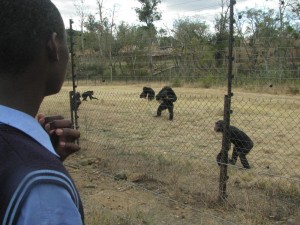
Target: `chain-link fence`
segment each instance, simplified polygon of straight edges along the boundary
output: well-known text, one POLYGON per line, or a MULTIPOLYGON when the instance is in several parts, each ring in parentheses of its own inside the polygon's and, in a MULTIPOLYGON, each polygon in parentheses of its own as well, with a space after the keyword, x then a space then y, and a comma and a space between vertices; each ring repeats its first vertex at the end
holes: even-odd
MULTIPOLYGON (((223 118, 223 98, 221 92, 217 93, 191 88, 174 88, 178 98, 174 105, 174 121, 168 121, 169 116, 167 110, 163 112, 161 117, 154 117, 160 103, 139 98, 142 88, 137 85, 130 86, 100 86, 79 87, 78 91, 82 93, 88 88, 92 88, 97 99, 82 101, 78 111, 81 136, 82 153, 89 159, 100 159, 99 170, 113 175, 126 175, 130 182, 179 202, 190 206, 196 210, 218 206, 220 168, 216 162, 216 158, 222 146, 222 135, 213 130, 215 122, 223 118)), ((300 157, 299 152, 300 147, 299 130, 300 101, 297 97, 258 95, 251 95, 243 93, 236 93, 232 102, 233 111, 231 124, 243 130, 254 141, 254 147, 247 156, 251 169, 246 171, 238 159, 236 165, 228 164, 227 202, 236 214, 235 218, 226 218, 234 224, 268 224, 268 220, 282 221, 297 213, 300 198, 299 161, 300 157)), ((64 107, 63 114, 69 118, 68 97, 68 88, 64 88, 59 97, 51 98, 46 103, 64 107)), ((42 110, 51 114, 62 114, 62 108, 50 109, 46 106, 42 110)))
MULTIPOLYGON (((244 36, 232 43, 223 40, 229 47, 222 50, 213 48, 206 43, 201 42, 197 45, 190 45, 153 55, 151 71, 147 72, 148 56, 140 51, 125 53, 120 51, 113 65, 111 57, 106 69, 103 62, 97 64, 102 56, 95 54, 77 57, 77 72, 75 78, 74 62, 70 68, 71 75, 59 95, 47 98, 41 109, 45 113, 62 115, 73 119, 75 128, 78 124, 81 133, 80 144, 82 149, 79 155, 86 165, 93 165, 87 169, 93 172, 109 175, 116 180, 122 180, 132 187, 137 187, 154 195, 190 209, 194 212, 193 217, 180 222, 145 222, 140 224, 296 224, 295 217, 299 215, 300 193, 300 137, 299 56, 296 46, 298 42, 290 37, 283 42, 274 42, 272 47, 267 45, 274 37, 261 37, 257 34, 245 41, 244 36), (164 85, 171 85, 178 98, 174 105, 174 119, 169 121, 169 109, 163 110, 161 117, 156 117, 160 102, 139 97, 144 86, 150 86, 157 94, 164 85), (95 97, 83 99, 83 93, 88 91, 95 97), (75 92, 81 93, 77 110, 75 92), (221 120, 225 123, 216 127, 216 122, 221 120)), ((241 21, 235 26, 240 35, 242 31, 241 21)), ((246 18, 251 20, 250 10, 246 18)), ((232 17, 230 25, 234 26, 232 17)), ((99 224, 97 221, 89 224, 99 224)))

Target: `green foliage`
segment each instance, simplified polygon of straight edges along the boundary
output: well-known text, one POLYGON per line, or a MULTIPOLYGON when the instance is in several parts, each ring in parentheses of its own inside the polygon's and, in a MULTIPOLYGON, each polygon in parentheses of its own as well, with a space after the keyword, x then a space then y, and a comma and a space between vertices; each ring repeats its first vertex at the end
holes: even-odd
POLYGON ((164 37, 160 37, 159 40, 159 46, 162 47, 168 47, 172 46, 172 45, 175 41, 173 37, 171 36, 162 36, 164 37))
POLYGON ((87 17, 87 21, 85 23, 85 27, 89 33, 96 33, 100 28, 100 23, 96 21, 95 16, 91 14, 90 13, 87 17))
POLYGON ((86 64, 82 64, 78 66, 77 75, 78 79, 90 79, 102 77, 105 69, 104 66, 98 63, 90 63, 86 64))
POLYGON ((203 88, 211 88, 213 85, 215 81, 215 79, 213 75, 211 74, 205 76, 200 80, 200 84, 201 83, 203 88))
POLYGON ((209 32, 208 27, 205 22, 197 20, 198 19, 191 20, 190 18, 186 18, 184 19, 180 19, 174 22, 174 38, 178 40, 185 46, 189 46, 193 48, 197 42, 198 45, 202 45, 207 43, 210 36, 209 32))
MULTIPOLYGON (((94 15, 88 15, 85 25, 87 30, 80 36, 82 32, 74 31, 74 40, 78 60, 77 64, 79 77, 85 78, 104 77, 111 78, 110 69, 113 64, 113 79, 128 80, 149 79, 160 82, 164 81, 172 83, 178 88, 186 83, 192 83, 201 87, 209 88, 215 85, 223 85, 227 75, 228 31, 228 16, 226 10, 217 16, 214 25, 216 32, 212 33, 206 23, 197 18, 185 18, 175 21, 171 33, 161 28, 157 33, 153 23, 156 19, 160 19, 161 15, 158 11, 158 5, 162 2, 159 0, 139 0, 141 7, 135 10, 146 26, 130 25, 124 22, 115 26, 115 31, 112 35, 107 18, 101 25, 94 15), (81 45, 81 36, 84 40, 84 49, 77 50, 81 45)), ((246 85, 266 85, 266 83, 281 84, 287 85, 286 79, 297 80, 299 76, 299 42, 299 30, 293 21, 288 21, 287 17, 283 17, 283 23, 281 28, 277 10, 247 9, 237 15, 236 22, 235 45, 234 54, 239 60, 236 64, 234 84, 239 86, 246 85)), ((285 86, 287 92, 297 93, 296 84, 289 87, 285 86)), ((293 0, 291 6, 298 6, 293 0)), ((68 67, 68 76, 70 76, 70 67, 68 67)))
POLYGON ((143 40, 146 39, 142 36, 144 35, 144 31, 141 30, 140 27, 136 26, 131 26, 128 24, 124 22, 123 22, 118 26, 118 30, 116 36, 116 40, 122 47, 135 46, 142 46, 144 42, 143 40))
POLYGON ((146 23, 146 27, 149 28, 150 28, 154 27, 153 22, 157 21, 161 19, 161 13, 157 11, 157 7, 161 2, 161 0, 139 0, 137 1, 141 3, 141 8, 136 8, 135 10, 137 14, 140 21, 146 23))
POLYGON ((183 85, 182 79, 178 76, 177 76, 171 81, 172 87, 182 87, 183 85))
POLYGON ((84 33, 82 34, 84 38, 85 49, 89 50, 90 49, 96 51, 94 52, 99 51, 98 37, 97 36, 95 33, 84 33))

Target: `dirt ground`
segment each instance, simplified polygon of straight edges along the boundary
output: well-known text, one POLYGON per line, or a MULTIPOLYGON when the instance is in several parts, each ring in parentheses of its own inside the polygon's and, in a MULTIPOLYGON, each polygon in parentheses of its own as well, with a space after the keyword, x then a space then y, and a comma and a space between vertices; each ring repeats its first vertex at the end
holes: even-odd
POLYGON ((84 203, 86 218, 86 225, 112 225, 116 224, 125 225, 142 225, 146 224, 159 225, 197 225, 206 224, 210 225, 225 224, 236 224, 221 218, 229 217, 228 211, 221 208, 213 210, 201 210, 193 208, 185 202, 176 202, 163 194, 145 188, 131 181, 137 177, 129 177, 128 180, 117 180, 110 175, 104 172, 97 166, 98 162, 93 160, 86 163, 80 153, 69 158, 65 163, 66 167, 75 181, 84 203))
MULTIPOLYGON (((247 208, 240 210, 235 206, 226 204, 222 206, 214 202, 202 208, 194 207, 190 204, 194 200, 182 201, 175 201, 167 196, 164 187, 159 191, 151 191, 151 181, 141 180, 141 183, 136 183, 138 174, 130 176, 125 180, 119 180, 105 172, 105 168, 101 166, 101 159, 96 159, 86 158, 83 154, 79 153, 66 160, 65 164, 68 170, 75 181, 81 195, 85 209, 85 215, 86 225, 185 225, 226 225, 232 224, 255 225, 271 225, 275 224, 298 225, 300 224, 299 210, 289 217, 278 219, 276 212, 279 215, 285 213, 282 211, 287 211, 284 206, 280 208, 274 205, 274 217, 270 214, 269 219, 259 217, 255 218, 247 216, 247 208), (245 215, 235 213, 245 211, 245 215)), ((157 187, 157 183, 152 185, 157 187)))

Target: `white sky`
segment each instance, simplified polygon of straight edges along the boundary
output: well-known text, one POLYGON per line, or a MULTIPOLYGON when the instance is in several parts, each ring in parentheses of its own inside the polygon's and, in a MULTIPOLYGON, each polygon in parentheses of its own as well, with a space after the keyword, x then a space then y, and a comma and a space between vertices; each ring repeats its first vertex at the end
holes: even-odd
MULTIPOLYGON (((157 27, 172 29, 173 22, 174 20, 188 16, 200 16, 200 18, 208 23, 214 20, 215 15, 220 10, 221 0, 161 0, 161 4, 159 4, 159 10, 162 14, 162 20, 155 23, 157 27)), ((111 17, 113 7, 115 6, 116 10, 115 17, 115 23, 119 24, 122 20, 130 24, 135 24, 139 23, 138 18, 133 8, 140 7, 140 3, 136 0, 103 0, 103 10, 104 16, 111 17)), ((51 0, 59 9, 63 17, 67 29, 69 26, 69 19, 73 19, 75 28, 79 28, 79 19, 76 14, 75 4, 73 3, 80 0, 51 0)), ((247 8, 278 8, 278 0, 236 0, 237 4, 235 5, 235 9, 240 11, 247 8)), ((88 12, 96 16, 97 8, 97 0, 85 0, 88 12)))

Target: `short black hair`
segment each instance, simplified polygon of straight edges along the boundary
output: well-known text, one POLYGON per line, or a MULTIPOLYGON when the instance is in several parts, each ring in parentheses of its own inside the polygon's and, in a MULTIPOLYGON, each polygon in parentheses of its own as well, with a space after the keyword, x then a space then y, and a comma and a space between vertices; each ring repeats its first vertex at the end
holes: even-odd
POLYGON ((0 30, 1 28, 0 37, 0 73, 16 74, 22 72, 25 68, 31 64, 36 57, 41 47, 46 45, 49 38, 53 32, 57 32, 58 38, 63 39, 65 31, 63 21, 59 12, 55 5, 49 0, 0 0, 0 30))

